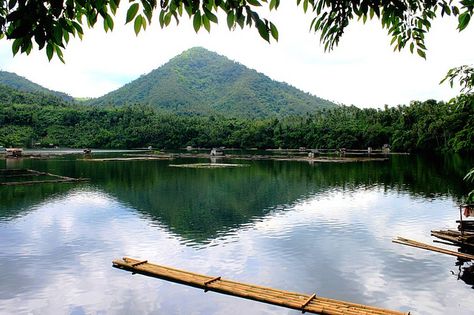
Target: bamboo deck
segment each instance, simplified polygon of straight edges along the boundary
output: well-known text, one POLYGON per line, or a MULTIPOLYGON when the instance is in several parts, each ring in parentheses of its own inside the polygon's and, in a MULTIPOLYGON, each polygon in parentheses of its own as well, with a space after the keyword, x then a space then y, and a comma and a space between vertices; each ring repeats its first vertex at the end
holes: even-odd
POLYGON ((445 241, 448 241, 455 244, 459 246, 464 246, 472 248, 474 248, 474 233, 472 232, 466 232, 462 233, 458 231, 448 230, 433 230, 432 232, 431 230, 431 235, 436 237, 445 241))
POLYGON ((398 238, 392 241, 392 242, 400 244, 418 248, 428 250, 445 254, 468 260, 474 260, 474 255, 467 254, 453 251, 423 243, 408 239, 400 237, 396 237, 398 238))
POLYGON ((291 292, 233 281, 217 277, 208 276, 154 264, 130 258, 125 258, 113 261, 113 267, 125 270, 182 284, 202 289, 230 295, 271 304, 289 308, 309 313, 331 315, 393 315, 410 314, 390 310, 358 304, 320 297, 315 294, 311 295, 291 292))

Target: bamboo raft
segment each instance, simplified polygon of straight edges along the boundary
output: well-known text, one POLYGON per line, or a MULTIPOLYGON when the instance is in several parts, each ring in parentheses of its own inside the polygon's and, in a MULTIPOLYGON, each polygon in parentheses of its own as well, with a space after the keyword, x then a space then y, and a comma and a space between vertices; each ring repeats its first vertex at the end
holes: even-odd
POLYGON ((36 184, 49 183, 67 183, 87 181, 90 179, 80 178, 75 178, 53 174, 52 173, 42 172, 34 170, 28 169, 4 169, 0 171, 0 178, 28 177, 33 177, 44 176, 53 177, 54 179, 37 180, 19 181, 0 181, 0 186, 30 185, 36 184))
POLYGON ((445 254, 468 260, 474 260, 474 255, 463 253, 453 251, 423 243, 408 239, 400 237, 395 238, 397 239, 392 240, 392 242, 404 245, 418 248, 428 250, 445 254))
POLYGON ((276 305, 310 313, 333 315, 392 315, 411 314, 374 307, 331 299, 318 296, 315 294, 310 295, 291 292, 270 288, 228 280, 221 277, 216 277, 199 274, 154 264, 135 259, 124 257, 124 259, 113 260, 113 267, 129 271, 133 274, 137 273, 170 281, 202 289, 206 292, 211 291, 276 305))
POLYGON ((451 230, 432 230, 431 235, 436 237, 445 241, 447 241, 459 246, 470 247, 471 249, 474 248, 474 233, 472 232, 462 232, 451 230))

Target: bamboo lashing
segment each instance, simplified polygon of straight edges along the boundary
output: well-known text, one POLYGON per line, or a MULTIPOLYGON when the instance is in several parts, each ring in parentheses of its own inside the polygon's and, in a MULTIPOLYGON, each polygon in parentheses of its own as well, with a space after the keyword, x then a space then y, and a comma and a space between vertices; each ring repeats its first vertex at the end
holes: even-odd
POLYGON ((400 237, 397 237, 397 239, 392 240, 392 242, 400 244, 418 248, 428 250, 445 254, 454 256, 468 260, 474 260, 474 255, 466 254, 453 251, 423 243, 408 239, 400 237))
POLYGON ((133 267, 135 267, 141 264, 147 263, 149 261, 145 260, 142 260, 144 261, 140 261, 132 264, 133 267))
POLYGON ((370 306, 320 297, 315 294, 309 295, 270 288, 228 280, 220 277, 213 277, 146 262, 137 264, 140 260, 125 257, 113 261, 113 267, 125 270, 182 284, 202 289, 244 298, 307 312, 316 314, 335 315, 395 315, 410 314, 370 306))
POLYGON ((306 311, 305 308, 316 296, 316 294, 311 295, 301 306, 302 312, 303 313, 307 312, 306 311))
POLYGON ((204 282, 205 287, 206 286, 216 281, 221 279, 221 277, 219 276, 214 278, 213 278, 204 282))

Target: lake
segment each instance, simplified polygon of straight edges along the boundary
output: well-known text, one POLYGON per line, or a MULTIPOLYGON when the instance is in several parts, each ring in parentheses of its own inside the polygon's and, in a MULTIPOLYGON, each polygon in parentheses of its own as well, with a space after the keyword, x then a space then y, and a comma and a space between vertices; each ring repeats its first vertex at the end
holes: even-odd
POLYGON ((174 168, 167 165, 209 161, 194 159, 95 162, 82 160, 82 155, 65 155, 47 159, 0 160, 0 168, 29 168, 66 176, 91 178, 85 183, 0 187, 0 314, 301 314, 296 311, 201 290, 112 268, 112 259, 128 256, 195 272, 282 289, 420 314, 474 314, 473 279, 461 278, 462 268, 456 258, 392 243, 394 237, 401 236, 432 244, 430 229, 457 228, 458 204, 469 188, 461 179, 474 163, 474 159, 453 155, 439 156, 393 155, 385 162, 341 163, 310 163, 289 161, 223 161, 247 165, 239 168, 207 169, 174 168))

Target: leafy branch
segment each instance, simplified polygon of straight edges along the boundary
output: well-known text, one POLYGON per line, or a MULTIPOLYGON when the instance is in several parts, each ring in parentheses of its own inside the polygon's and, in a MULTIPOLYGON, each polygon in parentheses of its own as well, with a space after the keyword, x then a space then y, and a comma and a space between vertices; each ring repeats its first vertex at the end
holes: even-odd
POLYGON ((463 66, 456 67, 449 70, 447 74, 440 83, 441 84, 448 81, 452 89, 452 87, 457 80, 461 88, 461 93, 469 94, 474 92, 474 67, 466 65, 461 65, 463 66))
MULTIPOLYGON (((303 8, 304 12, 315 16, 309 29, 320 34, 320 40, 327 52, 337 46, 351 20, 358 19, 364 21, 375 18, 380 20, 383 28, 387 30, 395 51, 408 47, 413 54, 415 50, 419 56, 426 58, 425 34, 431 29, 431 21, 438 16, 456 16, 458 20, 458 30, 462 31, 467 27, 474 12, 474 0, 463 0, 457 3, 450 0, 397 0, 393 1, 377 0, 296 0, 296 4, 303 8)), ((0 38, 4 37, 13 41, 12 50, 15 56, 18 52, 29 54, 36 45, 40 51, 45 48, 49 61, 55 55, 64 62, 62 51, 67 45, 71 36, 83 37, 83 25, 93 28, 102 19, 105 32, 114 30, 114 18, 120 5, 120 0, 52 0, 48 1, 26 0, 0 0, 0 38)), ((161 27, 167 27, 173 19, 178 24, 185 14, 192 20, 193 28, 197 32, 202 28, 210 32, 212 23, 217 24, 219 12, 226 16, 226 23, 229 29, 255 27, 262 38, 267 41, 278 40, 279 36, 277 27, 269 20, 260 16, 256 10, 265 5, 270 11, 279 9, 280 0, 159 0, 129 0, 125 22, 132 24, 136 34, 145 29, 152 22, 154 13, 159 11, 158 19, 161 27)))

